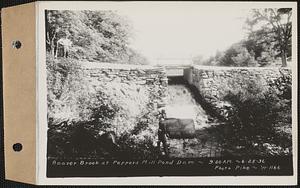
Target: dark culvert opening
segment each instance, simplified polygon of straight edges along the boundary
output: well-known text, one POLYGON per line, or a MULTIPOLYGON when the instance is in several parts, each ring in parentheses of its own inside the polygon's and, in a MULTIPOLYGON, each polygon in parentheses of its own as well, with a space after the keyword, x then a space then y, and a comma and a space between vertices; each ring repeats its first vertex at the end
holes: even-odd
POLYGON ((185 81, 183 76, 171 76, 169 77, 168 78, 168 84, 171 85, 180 85, 178 84, 183 85, 188 85, 187 81, 185 81))

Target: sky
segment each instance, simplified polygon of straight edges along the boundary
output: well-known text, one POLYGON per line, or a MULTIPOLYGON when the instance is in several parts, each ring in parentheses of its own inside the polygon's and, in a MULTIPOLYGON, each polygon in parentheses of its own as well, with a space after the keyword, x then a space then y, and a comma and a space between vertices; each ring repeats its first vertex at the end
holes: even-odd
POLYGON ((201 55, 205 58, 215 54, 217 50, 224 50, 234 43, 244 38, 247 31, 243 28, 246 17, 249 12, 247 8, 219 5, 206 5, 194 3, 192 4, 170 4, 166 3, 159 6, 148 4, 144 6, 126 8, 117 10, 118 13, 125 16, 131 21, 133 28, 133 34, 134 38, 131 39, 131 47, 147 57, 153 64, 160 62, 176 64, 175 62, 179 61, 187 64, 192 57, 201 55))

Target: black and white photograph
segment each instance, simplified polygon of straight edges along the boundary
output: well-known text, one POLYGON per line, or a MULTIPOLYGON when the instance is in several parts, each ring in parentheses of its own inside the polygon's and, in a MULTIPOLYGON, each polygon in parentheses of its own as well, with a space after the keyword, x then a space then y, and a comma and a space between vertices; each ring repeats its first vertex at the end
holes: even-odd
POLYGON ((292 57, 292 36, 294 9, 288 6, 277 7, 223 6, 211 3, 203 4, 194 2, 160 3, 145 2, 131 8, 103 9, 99 5, 96 9, 48 9, 44 11, 45 19, 46 70, 47 84, 47 178, 66 177, 173 176, 198 176, 293 175, 292 82, 292 66, 297 63, 292 57))

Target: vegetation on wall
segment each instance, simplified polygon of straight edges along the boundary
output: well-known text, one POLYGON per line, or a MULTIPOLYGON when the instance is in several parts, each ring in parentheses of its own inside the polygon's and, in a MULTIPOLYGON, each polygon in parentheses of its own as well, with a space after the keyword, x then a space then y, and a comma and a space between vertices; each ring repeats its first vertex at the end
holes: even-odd
POLYGON ((228 118, 224 125, 223 146, 230 154, 245 155, 287 155, 292 153, 292 139, 291 126, 292 122, 291 111, 291 77, 284 75, 269 83, 269 86, 264 87, 260 81, 248 81, 246 88, 234 89, 229 90, 227 95, 223 99, 231 104, 231 110, 229 111, 228 118))
MULTIPOLYGON (((124 157, 145 158, 150 157, 155 155, 156 133, 158 123, 152 99, 158 97, 159 90, 162 89, 158 85, 150 84, 139 85, 136 81, 123 83, 119 79, 108 81, 99 80, 98 77, 89 77, 78 61, 68 58, 61 58, 57 59, 52 56, 47 56, 47 95, 48 109, 47 113, 48 123, 48 157, 61 157, 65 156, 72 157, 104 157, 108 155, 111 157, 124 157), (109 148, 105 150, 105 140, 101 140, 101 135, 112 131, 116 138, 116 142, 120 147, 114 151, 109 148), (93 84, 91 80, 98 83, 93 84), (152 92, 153 89, 158 92, 152 92), (115 154, 116 151, 121 153, 115 154)), ((130 74, 130 78, 124 77, 124 81, 134 79, 138 74, 134 75, 130 74)), ((108 80, 113 75, 105 75, 108 80)))

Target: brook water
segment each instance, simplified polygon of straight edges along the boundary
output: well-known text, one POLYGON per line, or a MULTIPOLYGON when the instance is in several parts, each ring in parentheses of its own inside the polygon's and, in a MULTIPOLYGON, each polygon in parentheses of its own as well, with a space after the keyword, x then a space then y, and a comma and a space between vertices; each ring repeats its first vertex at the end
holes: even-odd
POLYGON ((195 138, 191 139, 168 139, 170 157, 181 157, 185 158, 194 157, 213 157, 221 155, 221 149, 214 133, 210 131, 210 127, 218 124, 218 121, 211 117, 210 116, 197 101, 195 98, 196 97, 192 90, 189 86, 183 79, 183 77, 175 77, 169 78, 168 93, 168 104, 166 107, 166 113, 168 118, 172 118, 193 119, 195 124, 196 134, 195 138))

